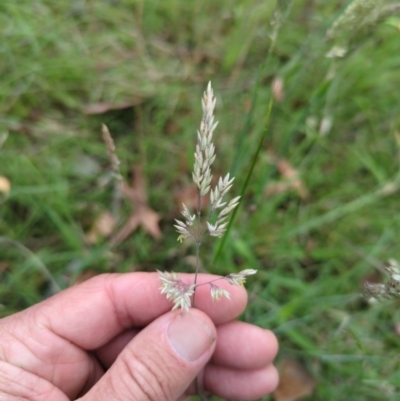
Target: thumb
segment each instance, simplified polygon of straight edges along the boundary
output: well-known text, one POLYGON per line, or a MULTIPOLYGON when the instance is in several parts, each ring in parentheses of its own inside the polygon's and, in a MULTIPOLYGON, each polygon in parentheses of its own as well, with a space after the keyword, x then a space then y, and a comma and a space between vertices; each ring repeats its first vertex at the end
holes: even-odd
POLYGON ((81 401, 176 401, 185 391, 210 358, 214 350, 216 341, 216 330, 211 320, 202 312, 192 308, 189 312, 176 311, 167 313, 154 321, 137 335, 124 349, 111 367, 94 387, 83 397, 81 401))

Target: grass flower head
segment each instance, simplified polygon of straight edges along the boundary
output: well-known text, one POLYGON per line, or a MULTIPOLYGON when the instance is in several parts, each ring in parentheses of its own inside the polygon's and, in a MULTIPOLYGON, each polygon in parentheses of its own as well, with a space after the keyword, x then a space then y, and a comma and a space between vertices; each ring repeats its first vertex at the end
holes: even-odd
MULTIPOLYGON (((174 305, 173 309, 180 308, 187 310, 191 307, 191 299, 195 304, 195 292, 198 285, 209 284, 211 298, 216 301, 222 298, 230 298, 229 292, 217 286, 213 282, 197 284, 197 278, 199 266, 199 249, 205 236, 216 237, 222 237, 227 229, 229 216, 232 211, 239 205, 240 196, 236 197, 229 201, 225 201, 224 198, 232 187, 235 179, 228 174, 224 177, 220 177, 215 187, 211 188, 213 179, 211 167, 216 158, 215 147, 213 143, 213 134, 218 122, 214 122, 214 111, 216 103, 211 83, 209 83, 201 101, 203 114, 199 129, 197 133, 197 142, 194 157, 195 161, 192 176, 194 182, 197 188, 197 210, 192 214, 186 205, 182 204, 182 212, 183 220, 174 219, 176 223, 174 226, 179 235, 177 240, 181 242, 190 237, 195 240, 196 248, 196 266, 194 283, 191 285, 183 283, 176 273, 159 272, 161 284, 161 294, 166 294, 167 298, 172 301, 174 305), (210 212, 208 220, 202 225, 201 218, 201 199, 210 192, 210 212)), ((232 273, 221 278, 233 285, 244 285, 247 276, 257 273, 255 269, 246 269, 236 274, 232 273)))

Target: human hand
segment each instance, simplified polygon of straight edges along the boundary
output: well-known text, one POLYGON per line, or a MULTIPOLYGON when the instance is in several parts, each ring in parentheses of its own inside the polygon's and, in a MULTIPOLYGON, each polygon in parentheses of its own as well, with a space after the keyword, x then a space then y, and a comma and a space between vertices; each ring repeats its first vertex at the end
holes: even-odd
MULTIPOLYGON (((204 391, 226 398, 248 400, 260 398, 273 390, 279 379, 272 363, 277 351, 277 341, 273 334, 255 326, 233 320, 246 308, 247 296, 244 287, 235 287, 221 281, 220 286, 230 291, 231 299, 212 303, 207 286, 199 286, 196 292, 196 309, 192 308, 190 312, 170 311, 171 305, 159 291, 160 284, 156 273, 130 273, 101 275, 66 290, 28 309, 0 320, 0 401, 66 401, 78 399, 82 401, 175 401, 195 392, 194 380, 198 373, 204 391)), ((199 282, 209 281, 214 276, 200 274, 199 282)), ((179 275, 187 282, 193 281, 192 275, 179 275)))

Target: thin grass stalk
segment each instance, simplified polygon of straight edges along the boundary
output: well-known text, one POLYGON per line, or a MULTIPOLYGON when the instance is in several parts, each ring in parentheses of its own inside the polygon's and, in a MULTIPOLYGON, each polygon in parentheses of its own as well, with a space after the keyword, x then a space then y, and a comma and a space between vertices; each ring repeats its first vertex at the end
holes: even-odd
MULTIPOLYGON (((287 8, 285 8, 283 12, 277 11, 275 15, 276 19, 273 31, 271 37, 271 42, 269 46, 266 58, 262 66, 258 69, 252 97, 251 106, 247 114, 244 126, 239 136, 235 152, 234 161, 230 170, 234 177, 239 166, 239 151, 242 147, 244 139, 249 130, 257 101, 259 86, 261 78, 261 71, 266 71, 273 50, 283 21, 286 18, 290 11, 294 1, 292 0, 283 6, 287 8)), ((256 151, 252 161, 251 167, 246 177, 240 196, 242 198, 247 188, 253 171, 261 150, 263 142, 266 136, 270 120, 271 113, 273 105, 273 98, 271 97, 268 106, 266 119, 264 129, 262 134, 256 151)), ((238 209, 237 207, 233 212, 224 235, 214 255, 212 263, 215 263, 220 257, 238 209)), ((278 4, 278 9, 283 7, 278 4)))
POLYGON ((267 71, 267 70, 272 53, 275 47, 278 35, 283 22, 288 15, 295 0, 289 0, 289 2, 282 5, 278 3, 277 7, 278 11, 275 12, 275 21, 273 30, 271 34, 271 41, 267 51, 266 57, 264 61, 257 71, 256 78, 251 97, 251 106, 246 115, 245 122, 239 135, 235 151, 234 160, 230 169, 232 176, 236 176, 236 173, 239 168, 240 150, 243 149, 243 144, 244 140, 247 136, 250 129, 257 101, 260 84, 262 73, 267 71))
POLYGON ((114 141, 108 128, 105 124, 102 124, 102 136, 107 148, 107 152, 110 163, 110 167, 113 175, 113 189, 111 211, 116 220, 118 220, 119 216, 120 205, 122 200, 122 193, 121 188, 122 180, 122 176, 119 169, 120 162, 116 154, 116 149, 114 141))
POLYGON ((311 219, 302 224, 283 232, 282 235, 283 238, 290 238, 297 235, 301 235, 327 224, 329 224, 343 217, 348 214, 355 212, 362 208, 374 203, 385 197, 393 195, 400 190, 400 177, 396 176, 393 180, 388 182, 374 191, 363 195, 335 209, 331 210, 326 213, 311 219))
POLYGON ((49 282, 51 286, 51 293, 56 293, 61 291, 61 288, 55 280, 46 265, 41 261, 39 257, 21 243, 4 237, 0 237, 0 244, 5 244, 13 246, 21 251, 22 254, 27 257, 32 259, 35 263, 38 268, 43 274, 49 282))
MULTIPOLYGON (((274 104, 272 94, 271 94, 268 106, 266 115, 266 119, 263 131, 259 141, 258 146, 254 155, 252 159, 252 163, 248 172, 240 194, 242 199, 246 191, 252 175, 254 169, 257 162, 265 139, 268 131, 272 109, 274 104)), ((231 228, 237 212, 238 207, 233 210, 233 211, 227 227, 223 237, 219 244, 212 263, 213 265, 218 260, 221 255, 223 249, 230 232, 231 228)))

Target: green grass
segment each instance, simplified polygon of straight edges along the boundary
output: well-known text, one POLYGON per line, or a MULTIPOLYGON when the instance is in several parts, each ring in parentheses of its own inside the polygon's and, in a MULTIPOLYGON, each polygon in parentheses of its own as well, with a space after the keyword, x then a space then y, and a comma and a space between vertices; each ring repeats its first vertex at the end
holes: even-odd
MULTIPOLYGON (((9 197, 0 204, 0 260, 1 265, 0 310, 2 317, 40 301, 55 291, 47 276, 64 289, 83 271, 124 271, 172 268, 177 271, 190 269, 185 258, 193 251, 177 243, 172 224, 179 211, 173 194, 189 184, 195 135, 201 117, 200 98, 208 80, 212 81, 218 99, 216 141, 217 150, 216 173, 230 169, 236 176, 236 192, 244 186, 262 135, 264 139, 241 205, 229 235, 211 271, 223 273, 250 267, 259 269, 257 280, 249 280, 250 304, 243 319, 274 330, 280 340, 280 357, 291 355, 304 359, 318 385, 311 400, 398 400, 400 396, 400 339, 393 328, 400 320, 397 301, 369 306, 359 295, 366 276, 377 271, 374 262, 383 263, 389 258, 400 259, 400 88, 399 13, 380 18, 376 24, 346 34, 350 49, 344 58, 330 59, 324 56, 335 43, 324 35, 349 2, 268 1, 143 1, 123 0, 112 2, 23 1, 3 0, 0 5, 1 54, 0 75, 0 133, 10 133, 0 152, 0 175, 6 176, 13 186, 9 197), (93 246, 85 245, 84 236, 98 215, 110 208, 112 197, 111 185, 101 185, 109 174, 107 154, 101 138, 101 122, 107 123, 115 139, 123 176, 129 181, 132 164, 141 164, 147 180, 150 206, 162 216, 163 239, 156 241, 140 230, 110 252, 105 240, 93 246), (271 158, 272 153, 294 165, 310 195, 304 201, 293 191, 266 198, 265 185, 282 179, 271 158), (267 132, 265 127, 273 77, 284 79, 285 99, 273 105, 267 132), (87 106, 104 102, 116 105, 129 101, 133 107, 93 116, 84 114, 87 106), (333 123, 326 135, 318 134, 322 118, 333 123), (271 25, 277 10, 281 13, 280 25, 271 25)), ((205 243, 204 265, 210 264, 220 244, 205 243)), ((121 211, 121 223, 129 217, 130 205, 126 202, 121 211)))

